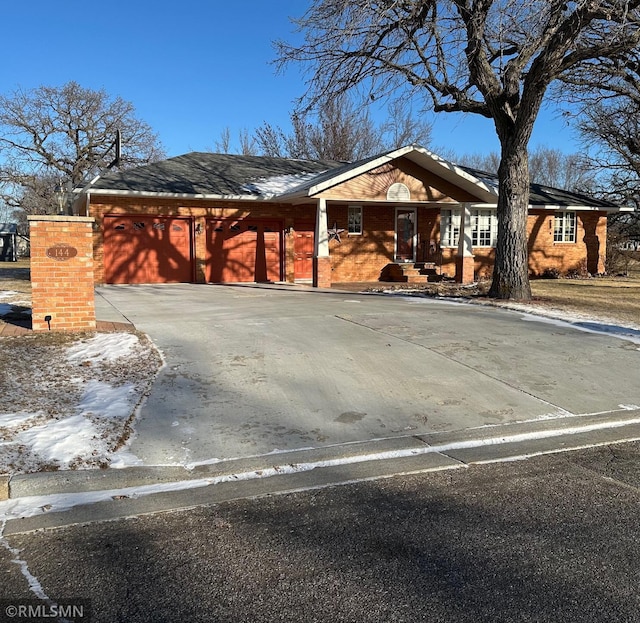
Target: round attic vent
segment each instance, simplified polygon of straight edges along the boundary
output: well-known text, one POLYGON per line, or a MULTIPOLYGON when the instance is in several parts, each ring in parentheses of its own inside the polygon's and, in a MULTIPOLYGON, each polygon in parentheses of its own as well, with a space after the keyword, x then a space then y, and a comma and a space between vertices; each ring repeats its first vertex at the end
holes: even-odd
POLYGON ((388 188, 387 195, 387 201, 410 201, 410 193, 409 189, 405 184, 401 183, 394 183, 388 188))

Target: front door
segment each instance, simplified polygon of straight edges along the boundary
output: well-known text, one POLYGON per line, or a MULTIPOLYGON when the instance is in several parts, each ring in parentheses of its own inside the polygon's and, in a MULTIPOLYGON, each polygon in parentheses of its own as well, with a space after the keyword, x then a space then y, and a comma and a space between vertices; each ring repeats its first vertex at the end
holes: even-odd
POLYGON ((412 209, 396 208, 396 229, 395 234, 396 240, 394 261, 399 262, 414 262, 416 245, 415 243, 416 233, 416 210, 412 209))

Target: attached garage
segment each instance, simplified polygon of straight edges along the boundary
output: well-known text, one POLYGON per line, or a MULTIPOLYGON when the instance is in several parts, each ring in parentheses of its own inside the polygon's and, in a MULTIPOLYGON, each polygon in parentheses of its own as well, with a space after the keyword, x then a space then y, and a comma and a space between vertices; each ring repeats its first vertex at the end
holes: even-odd
POLYGON ((193 281, 193 270, 191 226, 191 219, 187 218, 138 215, 134 216, 118 216, 104 215, 104 260, 105 282, 114 284, 188 282, 193 281))
POLYGON ((214 283, 253 282, 273 282, 282 280, 282 240, 283 230, 281 222, 250 219, 206 219, 207 246, 206 263, 206 281, 214 283))

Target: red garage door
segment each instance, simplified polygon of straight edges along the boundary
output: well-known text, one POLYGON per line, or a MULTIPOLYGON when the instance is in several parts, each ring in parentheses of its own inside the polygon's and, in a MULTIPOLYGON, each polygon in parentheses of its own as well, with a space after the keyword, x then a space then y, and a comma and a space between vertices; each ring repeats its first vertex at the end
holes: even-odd
POLYGON ((207 220, 207 257, 206 275, 207 281, 215 283, 236 282, 254 282, 277 281, 281 280, 281 244, 282 228, 280 222, 248 219, 241 220, 207 220))
POLYGON ((145 216, 104 216, 104 267, 106 283, 147 283, 192 282, 191 223, 189 218, 145 216))

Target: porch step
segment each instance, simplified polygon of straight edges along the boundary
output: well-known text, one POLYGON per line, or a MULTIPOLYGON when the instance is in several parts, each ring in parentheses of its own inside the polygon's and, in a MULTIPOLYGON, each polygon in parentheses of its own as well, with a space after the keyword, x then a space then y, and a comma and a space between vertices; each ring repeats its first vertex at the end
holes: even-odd
POLYGON ((429 281, 435 281, 439 276, 436 269, 436 264, 432 262, 418 262, 414 263, 395 263, 386 265, 382 271, 380 281, 410 283, 426 283, 429 281))

